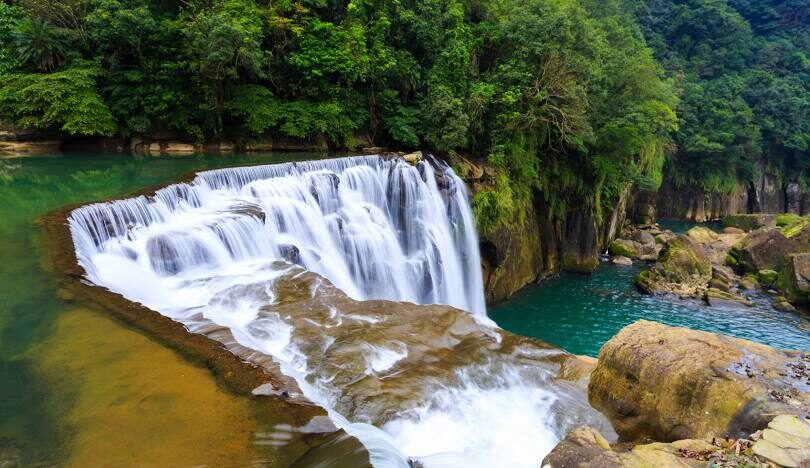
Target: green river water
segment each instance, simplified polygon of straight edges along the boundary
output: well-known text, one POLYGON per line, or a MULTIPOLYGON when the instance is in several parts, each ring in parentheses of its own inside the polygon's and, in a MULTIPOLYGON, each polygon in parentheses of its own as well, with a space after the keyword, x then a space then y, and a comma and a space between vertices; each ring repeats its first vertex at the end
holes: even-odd
MULTIPOLYGON (((142 464, 146 460, 181 461, 188 465, 241 464, 245 452, 252 452, 244 464, 255 463, 257 455, 272 465, 273 453, 253 453, 263 428, 273 422, 266 409, 258 409, 245 398, 236 398, 220 389, 205 371, 189 365, 155 343, 105 317, 103 312, 58 299, 55 282, 42 264, 39 232, 35 220, 50 210, 64 205, 119 196, 148 186, 169 182, 188 172, 216 167, 280 162, 320 156, 300 153, 244 156, 204 156, 165 158, 81 154, 0 159, 0 467, 4 461, 82 466, 103 459, 111 466, 142 464), (224 433, 232 434, 229 441, 221 440, 224 433)), ((734 335, 782 348, 810 350, 810 333, 806 316, 775 311, 761 297, 753 309, 711 309, 697 302, 684 302, 641 296, 631 285, 638 268, 601 265, 592 276, 566 274, 525 289, 508 302, 493 309, 490 314, 504 329, 541 339, 578 354, 595 355, 606 340, 625 325, 642 318, 734 335)))

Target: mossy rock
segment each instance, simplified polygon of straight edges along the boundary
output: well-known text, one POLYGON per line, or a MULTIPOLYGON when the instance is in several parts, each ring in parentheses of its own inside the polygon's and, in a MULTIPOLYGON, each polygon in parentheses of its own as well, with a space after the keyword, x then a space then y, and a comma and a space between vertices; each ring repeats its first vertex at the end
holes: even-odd
POLYGON ((727 215, 723 220, 723 225, 726 227, 734 227, 746 231, 750 231, 775 224, 776 215, 772 214, 734 214, 732 215, 727 215))
POLYGON ((780 271, 776 283, 781 294, 787 298, 787 300, 794 304, 805 304, 810 303, 810 253, 790 254, 782 270, 780 271))
POLYGON ((703 247, 688 236, 678 235, 667 243, 661 252, 658 262, 649 270, 638 275, 635 282, 638 288, 643 292, 650 294, 658 294, 669 293, 696 297, 701 295, 712 277, 711 260, 703 247))
POLYGON ((706 227, 702 226, 696 226, 689 229, 685 234, 695 241, 702 244, 708 244, 713 242, 718 239, 718 234, 712 230, 706 227))
POLYGON ((759 289, 760 284, 755 276, 751 275, 746 275, 740 282, 740 286, 744 289, 748 291, 753 291, 759 289))
POLYGON ((714 288, 723 291, 727 292, 731 289, 729 284, 723 280, 719 278, 712 278, 709 284, 710 288, 714 288))
POLYGON ((742 305, 750 307, 754 304, 744 297, 733 294, 727 291, 722 290, 715 287, 711 287, 704 293, 704 300, 711 306, 733 306, 742 305))
POLYGON ((778 277, 778 273, 776 271, 767 269, 763 269, 758 271, 756 277, 760 284, 768 286, 772 285, 776 283, 778 277))
POLYGON ((597 367, 591 375, 588 394, 590 403, 609 418, 622 441, 635 441, 647 438, 664 442, 690 438, 699 439, 747 437, 754 429, 764 427, 772 414, 803 414, 810 411, 810 392, 795 392, 781 400, 772 398, 772 392, 779 392, 787 386, 801 385, 802 377, 784 371, 802 363, 803 357, 794 352, 786 352, 746 340, 642 320, 625 327, 600 349, 597 367))
POLYGON ((800 215, 793 213, 785 213, 776 216, 775 222, 777 227, 782 227, 782 228, 791 226, 801 221, 803 219, 800 215))
POLYGON ((639 257, 639 250, 640 245, 635 241, 624 239, 619 239, 612 241, 608 249, 610 256, 623 256, 633 259, 639 257))

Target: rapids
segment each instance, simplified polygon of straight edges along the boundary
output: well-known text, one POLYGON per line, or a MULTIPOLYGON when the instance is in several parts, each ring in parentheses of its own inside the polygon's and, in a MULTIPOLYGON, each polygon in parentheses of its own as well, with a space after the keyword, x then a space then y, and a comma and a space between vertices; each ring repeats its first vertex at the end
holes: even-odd
POLYGON ((83 206, 68 216, 77 256, 88 280, 181 322, 191 331, 217 339, 226 328, 231 338, 222 342, 235 352, 237 347, 273 357, 298 384, 305 397, 326 408, 335 424, 361 440, 377 466, 406 466, 411 459, 428 466, 536 466, 562 435, 575 425, 586 423, 612 434, 608 421, 588 405, 584 390, 557 377, 569 356, 553 347, 500 330, 486 317, 476 233, 465 187, 449 167, 433 159, 414 166, 402 160, 365 156, 298 163, 214 170, 199 173, 191 182, 167 186, 153 195, 83 206))

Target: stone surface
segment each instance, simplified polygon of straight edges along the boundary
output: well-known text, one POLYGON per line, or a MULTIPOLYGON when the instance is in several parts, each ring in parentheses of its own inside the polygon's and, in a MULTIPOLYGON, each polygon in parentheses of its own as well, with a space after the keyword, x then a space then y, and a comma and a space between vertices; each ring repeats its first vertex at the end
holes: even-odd
POLYGON ((689 237, 683 235, 679 235, 668 242, 661 252, 658 263, 648 270, 640 273, 636 278, 636 285, 643 292, 650 294, 674 294, 683 296, 700 297, 706 289, 712 275, 710 259, 704 248, 689 237))
POLYGON ((756 276, 759 283, 766 286, 770 286, 776 283, 778 277, 778 273, 776 271, 767 269, 763 269, 758 271, 756 276))
POLYGON ((789 415, 778 415, 768 424, 768 428, 763 431, 760 439, 756 441, 753 447, 754 454, 776 464, 787 467, 810 466, 810 424, 807 419, 789 415))
POLYGON ((686 235, 693 239, 696 242, 703 244, 708 244, 713 242, 718 239, 718 234, 712 230, 706 227, 702 226, 696 226, 689 229, 686 233, 686 235))
POLYGON ((785 264, 785 259, 788 254, 806 251, 810 245, 803 245, 795 239, 789 239, 777 228, 763 228, 750 233, 730 250, 730 254, 735 260, 738 266, 745 271, 756 272, 760 270, 778 270, 785 264))
POLYGON ((625 239, 617 239, 610 243, 609 250, 610 255, 615 256, 622 256, 630 258, 638 258, 642 246, 636 241, 625 239))
POLYGON ((788 255, 783 268, 778 277, 778 284, 780 293, 790 301, 795 304, 802 304, 810 302, 810 253, 801 253, 788 255))
POLYGON ((560 240, 560 249, 563 269, 580 273, 591 273, 599 263, 598 238, 598 230, 596 222, 592 214, 583 209, 572 209, 567 212, 566 216, 562 221, 562 236, 560 240))
POLYGON ((704 294, 704 299, 710 306, 717 307, 734 307, 742 305, 750 307, 754 304, 745 297, 714 287, 709 287, 704 294))
POLYGON ((612 258, 611 261, 613 264, 627 266, 631 266, 633 263, 632 259, 621 255, 612 258))
POLYGON ((663 183, 657 195, 657 211, 659 217, 664 218, 684 219, 699 222, 703 222, 716 219, 721 219, 728 214, 746 212, 748 207, 748 190, 744 184, 737 184, 730 193, 722 194, 707 192, 697 187, 691 186, 681 186, 677 187, 669 183, 663 183))
POLYGON ((728 214, 723 220, 724 226, 737 228, 746 231, 751 231, 761 228, 775 225, 776 215, 774 214, 728 214))
POLYGON ((754 342, 642 320, 626 327, 604 345, 599 354, 599 360, 589 382, 589 397, 591 404, 609 417, 622 440, 631 441, 649 437, 654 440, 669 441, 687 438, 740 437, 765 427, 771 414, 806 414, 810 409, 807 376, 802 373, 807 360, 801 353, 780 351, 754 342))
POLYGON ((511 221, 509 226, 499 228, 488 234, 481 240, 480 246, 484 287, 487 302, 491 304, 505 300, 524 286, 535 281, 540 274, 544 266, 540 227, 535 210, 531 209, 526 215, 522 223, 516 219, 511 221))

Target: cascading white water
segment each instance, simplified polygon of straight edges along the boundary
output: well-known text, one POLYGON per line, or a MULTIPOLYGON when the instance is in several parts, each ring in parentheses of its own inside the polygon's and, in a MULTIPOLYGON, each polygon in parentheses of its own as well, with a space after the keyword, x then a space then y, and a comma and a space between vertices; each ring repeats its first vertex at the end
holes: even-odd
POLYGON ((78 256, 91 281, 98 282, 91 257, 100 253, 129 256, 141 267, 163 278, 198 268, 223 268, 247 260, 283 258, 324 276, 354 299, 379 299, 451 305, 483 316, 485 311, 476 234, 464 185, 447 166, 439 166, 439 173, 427 161, 413 166, 401 160, 371 156, 216 170, 200 173, 191 184, 176 184, 157 191, 154 196, 91 205, 74 210, 70 219, 78 256), (437 178, 445 185, 439 189, 437 178))
POLYGON ((554 366, 547 361, 562 353, 507 336, 486 319, 477 238, 465 186, 449 167, 433 160, 411 165, 402 160, 367 156, 201 172, 191 183, 171 185, 150 196, 89 205, 74 210, 68 217, 78 260, 87 272, 87 279, 185 324, 189 330, 202 333, 208 323, 226 327, 240 345, 274 357, 297 382, 307 397, 326 408, 335 422, 366 444, 376 465, 405 466, 406 456, 417 457, 427 466, 536 466, 566 429, 583 421, 610 431, 608 423, 587 405, 583 392, 553 380, 554 366), (425 304, 447 304, 472 313, 467 315, 450 308, 410 309, 385 303, 349 301, 320 279, 308 277, 293 263, 324 277, 355 300, 383 299, 425 304), (308 292, 292 306, 278 296, 286 292, 285 280, 308 292), (399 310, 410 310, 413 316, 400 317, 399 310))

